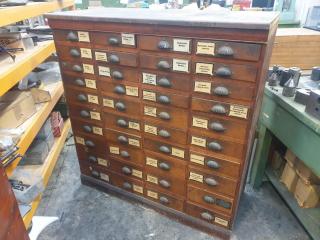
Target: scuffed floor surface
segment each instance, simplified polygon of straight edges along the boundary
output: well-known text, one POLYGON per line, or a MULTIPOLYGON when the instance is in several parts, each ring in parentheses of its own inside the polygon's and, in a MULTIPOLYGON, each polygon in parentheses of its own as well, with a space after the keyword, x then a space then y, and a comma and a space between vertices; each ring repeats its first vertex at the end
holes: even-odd
MULTIPOLYGON (((86 186, 82 185, 79 178, 80 173, 75 150, 71 138, 66 144, 43 197, 37 212, 37 216, 57 216, 61 219, 47 227, 37 240, 141 240, 205 240, 218 239, 167 218, 149 208, 128 202, 86 186)), ((242 197, 236 222, 231 240, 308 240, 308 236, 268 182, 258 192, 247 187, 242 197)))

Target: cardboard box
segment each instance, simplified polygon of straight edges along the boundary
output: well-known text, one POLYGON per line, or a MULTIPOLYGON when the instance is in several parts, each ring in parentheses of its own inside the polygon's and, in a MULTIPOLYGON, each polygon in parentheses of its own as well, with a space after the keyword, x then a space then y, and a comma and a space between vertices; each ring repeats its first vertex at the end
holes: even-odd
POLYGON ((305 165, 303 161, 299 160, 298 160, 296 164, 296 171, 301 180, 306 184, 320 184, 320 178, 319 178, 305 165))
POLYGON ((295 154, 289 149, 287 149, 286 153, 284 159, 285 157, 285 160, 289 163, 291 167, 295 166, 295 164, 297 160, 297 158, 295 154))
POLYGON ((291 167, 289 163, 286 163, 286 165, 281 176, 281 177, 280 181, 285 184, 288 189, 290 192, 294 192, 295 190, 296 185, 298 180, 298 176, 296 172, 294 167, 291 167))
POLYGON ((313 185, 305 184, 303 180, 299 178, 298 182, 297 183, 294 195, 300 207, 305 208, 313 208, 319 206, 320 190, 320 186, 318 185, 313 185))
POLYGON ((36 111, 35 105, 34 101, 30 92, 16 91, 11 91, 6 94, 0 98, 0 128, 15 128, 19 126, 32 116, 36 111))

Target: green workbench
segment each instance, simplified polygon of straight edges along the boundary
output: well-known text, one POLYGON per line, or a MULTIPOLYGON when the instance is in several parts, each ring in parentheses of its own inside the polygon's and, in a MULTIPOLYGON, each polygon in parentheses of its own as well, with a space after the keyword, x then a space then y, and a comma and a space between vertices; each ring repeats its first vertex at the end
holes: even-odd
POLYGON ((275 188, 299 220, 311 237, 315 239, 320 239, 320 208, 306 209, 300 208, 292 195, 277 178, 271 169, 267 167, 268 158, 271 142, 274 135, 277 138, 300 159, 318 176, 320 176, 320 121, 313 117, 305 113, 305 106, 294 102, 292 98, 282 96, 282 87, 272 87, 266 86, 265 88, 258 126, 258 140, 257 149, 253 163, 250 178, 251 184, 256 188, 260 187, 264 177, 266 176, 270 182, 275 188))

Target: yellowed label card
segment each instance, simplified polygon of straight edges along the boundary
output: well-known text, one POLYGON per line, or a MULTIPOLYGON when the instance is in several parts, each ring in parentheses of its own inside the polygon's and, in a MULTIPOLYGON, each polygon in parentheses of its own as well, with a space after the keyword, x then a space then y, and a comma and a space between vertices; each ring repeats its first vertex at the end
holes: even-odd
POLYGON ((125 45, 135 46, 135 36, 134 34, 122 33, 121 36, 122 44, 125 45))
POLYGON ((220 218, 219 217, 215 217, 215 218, 214 222, 224 226, 227 227, 228 225, 228 221, 220 218))
POLYGON ((100 158, 96 159, 98 160, 98 164, 102 166, 108 167, 109 165, 109 161, 105 159, 100 158))
POLYGON ((100 113, 92 111, 90 111, 90 118, 96 120, 101 120, 101 118, 100 113))
POLYGON ((137 192, 141 194, 143 194, 143 187, 133 184, 133 191, 137 192))
POLYGON ((139 178, 142 178, 142 171, 134 169, 132 169, 132 175, 139 178))
POLYGON ((147 174, 147 177, 146 181, 156 184, 158 184, 158 178, 154 176, 147 174))
POLYGON ((87 88, 89 88, 96 89, 97 88, 96 85, 96 81, 91 79, 85 79, 85 84, 87 88))
POLYGON ((112 99, 103 98, 103 106, 110 107, 110 108, 114 108, 114 100, 112 99))
POLYGON ((109 182, 109 176, 107 174, 101 173, 100 174, 100 178, 105 181, 109 182))
POLYGON ((198 137, 192 136, 191 140, 191 144, 194 145, 204 147, 206 147, 206 139, 205 139, 198 137))
POLYGON ((108 55, 104 52, 100 52, 96 51, 95 54, 95 60, 100 61, 106 62, 108 61, 107 56, 108 55))
POLYGON ((98 72, 100 76, 105 76, 109 77, 111 76, 110 73, 110 68, 108 67, 102 66, 98 66, 98 72))
POLYGON ((205 157, 198 155, 194 154, 190 154, 190 161, 194 163, 201 164, 199 165, 204 165, 205 157))
POLYGON ((194 91, 197 92, 206 93, 210 94, 211 92, 211 83, 209 82, 195 81, 194 87, 194 91))
POLYGON ((94 74, 94 69, 93 65, 89 64, 83 64, 83 72, 86 73, 90 74, 94 74))
POLYGON ((170 153, 174 156, 181 157, 179 158, 184 158, 185 152, 184 154, 184 150, 178 149, 179 148, 172 147, 172 152, 170 153))
POLYGON ((213 42, 197 42, 197 45, 196 54, 215 55, 215 43, 213 42))
POLYGON ((213 75, 213 66, 214 66, 213 64, 205 63, 196 63, 196 73, 209 75, 213 75))
POLYGON ((128 138, 128 141, 129 145, 140 147, 140 141, 136 139, 128 138))
POLYGON ((152 197, 150 198, 158 199, 158 193, 156 192, 150 191, 152 190, 147 190, 147 196, 152 197))
POLYGON ((81 58, 85 58, 92 59, 92 54, 91 49, 85 48, 80 48, 81 58))
POLYGON ((102 128, 98 127, 92 127, 93 133, 99 135, 103 135, 103 133, 102 128))
POLYGON ((189 179, 192 180, 203 183, 203 175, 192 172, 190 172, 189 179))
POLYGON ((144 106, 144 115, 153 116, 151 117, 156 117, 157 115, 157 108, 149 106, 144 106))
POLYGON ((110 153, 119 155, 120 152, 118 147, 110 146, 109 149, 110 153))
POLYGON ((126 89, 126 95, 131 96, 139 97, 137 96, 139 96, 138 87, 126 86, 125 85, 126 89))
POLYGON ((180 59, 173 59, 173 71, 184 72, 189 72, 189 62, 188 60, 180 59))
POLYGON ((80 144, 85 145, 85 141, 84 138, 77 136, 75 137, 76 143, 80 144))
POLYGON ((150 133, 156 135, 157 135, 157 127, 145 124, 144 127, 144 132, 150 133))
POLYGON ((150 157, 146 157, 146 165, 152 166, 157 168, 158 166, 158 160, 150 157))
POLYGON ((192 126, 198 127, 201 128, 208 129, 208 120, 196 117, 193 117, 192 120, 192 126))
POLYGON ((184 52, 189 53, 190 51, 190 40, 186 39, 173 39, 173 51, 182 52, 184 52))
POLYGON ((156 76, 155 74, 147 73, 142 73, 143 81, 143 83, 152 85, 156 85, 156 76))
POLYGON ((248 112, 248 108, 244 106, 238 105, 230 105, 229 116, 233 116, 246 119, 247 117, 248 112))
POLYGON ((99 104, 98 96, 93 95, 89 94, 87 95, 88 97, 88 102, 96 104, 99 104))
POLYGON ((128 126, 128 127, 132 129, 139 130, 140 132, 140 124, 135 122, 129 121, 128 126))
POLYGON ((143 93, 143 99, 146 100, 152 101, 156 101, 156 93, 151 91, 148 91, 144 90, 143 93))
POLYGON ((89 33, 87 32, 82 31, 78 31, 78 36, 79 42, 90 42, 90 40, 89 33))

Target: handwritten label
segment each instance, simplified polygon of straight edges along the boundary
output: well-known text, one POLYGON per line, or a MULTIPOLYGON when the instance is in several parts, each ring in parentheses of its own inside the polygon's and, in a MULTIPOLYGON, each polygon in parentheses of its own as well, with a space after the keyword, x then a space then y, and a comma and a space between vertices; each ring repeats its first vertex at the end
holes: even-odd
POLYGON ((109 182, 109 176, 107 174, 101 173, 100 174, 100 178, 105 181, 109 182))
POLYGON ((103 135, 103 133, 102 128, 98 127, 92 127, 93 133, 99 135, 103 135))
POLYGON ((210 94, 211 92, 211 84, 210 82, 206 82, 196 81, 195 80, 194 89, 195 92, 208 93, 210 94))
POLYGON ((135 46, 135 36, 134 34, 122 33, 121 36, 122 44, 125 45, 135 46))
POLYGON ((158 199, 158 193, 156 192, 150 191, 152 190, 147 190, 147 196, 152 197, 150 198, 158 199))
POLYGON ((156 184, 158 184, 158 178, 154 176, 148 174, 147 177, 146 181, 156 184))
POLYGON ((201 128, 208 129, 208 120, 196 117, 193 117, 192 120, 192 126, 198 127, 201 128))
POLYGON ((139 178, 142 178, 142 171, 134 169, 132 169, 132 175, 139 178))
POLYGON ((110 153, 119 155, 119 148, 118 147, 110 146, 109 149, 110 153))
POLYGON ((229 116, 233 116, 246 119, 247 117, 248 112, 248 108, 244 106, 238 105, 230 105, 229 116))
POLYGON ((140 147, 140 141, 135 139, 129 138, 128 141, 129 145, 140 147))
POLYGON ((188 60, 178 59, 173 59, 173 71, 184 72, 189 72, 189 62, 188 60))
POLYGON ((147 73, 142 73, 143 81, 143 83, 152 85, 156 85, 156 76, 155 74, 147 73))
POLYGON ((140 124, 138 123, 129 121, 128 126, 128 127, 132 129, 139 130, 140 132, 140 124))
POLYGON ((143 194, 143 187, 133 184, 133 191, 143 194))
POLYGON ((81 58, 85 58, 92 59, 92 54, 91 49, 85 48, 80 48, 81 58))
POLYGON ((219 217, 215 217, 215 218, 214 222, 224 226, 227 227, 228 225, 228 221, 220 218, 219 217))
POLYGON ((196 63, 196 73, 202 74, 213 75, 213 64, 205 63, 196 63))
POLYGON ((79 42, 90 42, 90 40, 89 33, 87 32, 82 31, 78 31, 78 36, 79 42))
POLYGON ((194 154, 190 154, 190 161, 194 163, 201 164, 199 165, 204 165, 205 158, 202 156, 194 154))
POLYGON ((146 100, 152 101, 156 101, 156 93, 151 91, 145 91, 144 89, 143 94, 143 99, 146 100))
POLYGON ((90 74, 94 74, 94 69, 93 65, 89 64, 83 64, 83 72, 86 73, 90 74))
POLYGON ((108 167, 109 165, 109 161, 101 158, 96 159, 98 160, 98 164, 102 166, 108 167))
POLYGON ((85 79, 85 84, 87 88, 89 88, 96 89, 97 88, 96 85, 96 81, 91 79, 85 79))
POLYGON ((204 147, 206 147, 206 139, 201 138, 193 136, 192 136, 191 140, 191 144, 194 145, 204 147))
POLYGON ((114 100, 105 98, 103 98, 103 106, 110 107, 110 108, 114 108, 114 100))
POLYGON ((77 143, 83 145, 85 145, 85 141, 84 138, 76 136, 75 138, 76 142, 77 143))
POLYGON ((190 40, 184 39, 173 39, 173 51, 182 52, 184 52, 189 53, 190 51, 190 40))
POLYGON ((144 115, 153 116, 151 117, 156 117, 157 115, 157 108, 148 106, 144 106, 144 115))
POLYGON ((111 76, 110 73, 110 69, 109 67, 99 66, 98 67, 98 72, 100 76, 105 76, 109 77, 111 76))
POLYGON ((138 87, 126 86, 126 95, 131 96, 133 96, 138 97, 139 95, 138 91, 138 87))
POLYGON ((96 120, 101 120, 101 118, 100 113, 92 111, 90 111, 90 118, 96 120))
POLYGON ((189 179, 192 180, 203 183, 203 175, 192 172, 190 172, 189 179))
POLYGON ((98 96, 93 95, 89 94, 87 95, 88 97, 88 102, 96 104, 99 104, 98 96))
POLYGON ((184 158, 184 151, 180 149, 173 147, 172 146, 172 150, 171 154, 174 156, 181 157, 179 158, 184 158))
POLYGON ((158 166, 158 160, 150 157, 146 157, 146 165, 152 166, 157 168, 158 166))
POLYGON ((104 52, 97 52, 96 50, 95 54, 95 58, 97 61, 101 61, 105 62, 109 61, 107 59, 107 54, 104 52))
POLYGON ((213 55, 215 55, 215 43, 213 42, 197 42, 197 47, 196 54, 213 55))
POLYGON ((150 133, 156 135, 157 135, 157 127, 145 124, 144 127, 144 132, 150 133))

